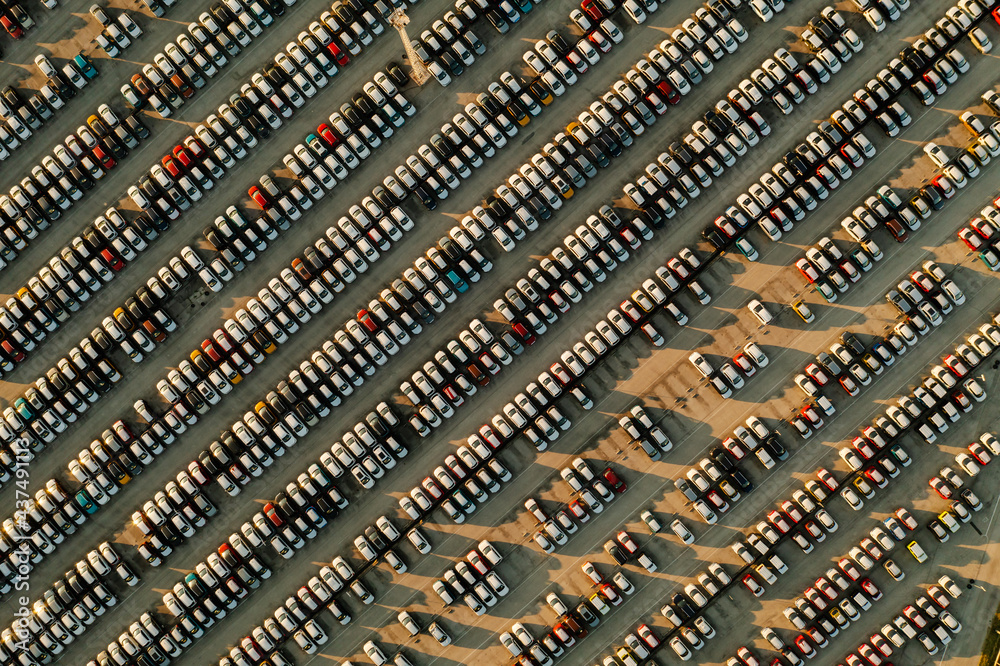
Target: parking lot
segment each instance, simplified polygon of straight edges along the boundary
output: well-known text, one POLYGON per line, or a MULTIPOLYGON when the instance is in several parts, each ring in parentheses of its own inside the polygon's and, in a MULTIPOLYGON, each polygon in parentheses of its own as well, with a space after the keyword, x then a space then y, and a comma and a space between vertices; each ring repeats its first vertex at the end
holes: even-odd
POLYGON ((1000 157, 1000 96, 990 40, 1000 38, 989 0, 930 2, 753 3, 457 1, 404 4, 408 34, 430 65, 430 81, 415 85, 387 3, 229 2, 220 5, 32 6, 2 10, 0 212, 5 310, 0 311, 0 500, 4 505, 0 663, 100 664, 473 663, 572 664, 977 663, 997 605, 995 415, 1000 208, 994 164, 1000 157))

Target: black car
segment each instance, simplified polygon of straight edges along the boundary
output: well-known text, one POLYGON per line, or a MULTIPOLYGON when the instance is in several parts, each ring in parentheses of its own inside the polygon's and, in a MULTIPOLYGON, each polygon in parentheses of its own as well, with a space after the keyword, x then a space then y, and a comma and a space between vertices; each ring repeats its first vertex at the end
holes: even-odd
POLYGON ((395 62, 391 62, 387 64, 385 71, 388 76, 396 86, 401 87, 405 86, 409 81, 409 75, 395 62))
POLYGON ((546 39, 553 48, 561 55, 566 55, 571 50, 571 46, 557 30, 550 30, 546 35, 546 39))
POLYGON ((499 34, 506 34, 510 28, 509 24, 503 14, 493 8, 491 8, 486 10, 486 17, 499 34))
POLYGON ((783 446, 777 433, 773 433, 764 440, 763 445, 774 458, 780 461, 783 461, 787 459, 789 455, 787 449, 783 446))
POLYGON ((450 71, 453 76, 461 76, 464 72, 464 67, 460 61, 447 52, 442 52, 438 57, 441 61, 450 71))
POLYGON ((736 467, 735 461, 727 451, 721 447, 714 447, 709 453, 709 458, 715 462, 724 472, 728 473, 736 467))
POLYGON ((437 208, 438 204, 437 200, 433 196, 425 185, 421 183, 412 192, 416 195, 422 204, 427 210, 431 211, 437 208))
POLYGON ((716 133, 722 135, 727 134, 731 128, 731 124, 727 117, 713 110, 710 110, 704 114, 704 122, 716 133))
POLYGON ((903 316, 910 314, 913 310, 913 305, 896 290, 892 288, 886 295, 886 300, 900 312, 903 316))
POLYGON ((789 151, 784 156, 782 161, 788 169, 800 179, 804 178, 810 174, 810 170, 809 165, 803 157, 794 151, 789 151))
POLYGON ((582 602, 574 609, 574 615, 578 618, 580 622, 594 628, 600 623, 600 619, 586 602, 582 602))
POLYGON ((672 598, 671 601, 680 616, 686 620, 693 618, 697 613, 695 605, 684 595, 680 593, 675 593, 672 598))
POLYGON ((862 356, 866 349, 857 336, 850 332, 845 331, 841 336, 842 343, 846 346, 857 356, 862 356))
POLYGON ((708 225, 702 232, 702 237, 710 243, 717 249, 722 250, 729 244, 729 239, 725 238, 721 232, 717 228, 712 225, 708 225))
POLYGON ((668 148, 667 152, 677 160, 686 166, 690 166, 694 161, 694 157, 686 146, 678 142, 673 142, 668 148))
POLYGON ((736 468, 726 478, 737 487, 738 487, 741 492, 751 492, 754 488, 754 484, 743 474, 742 470, 736 468))

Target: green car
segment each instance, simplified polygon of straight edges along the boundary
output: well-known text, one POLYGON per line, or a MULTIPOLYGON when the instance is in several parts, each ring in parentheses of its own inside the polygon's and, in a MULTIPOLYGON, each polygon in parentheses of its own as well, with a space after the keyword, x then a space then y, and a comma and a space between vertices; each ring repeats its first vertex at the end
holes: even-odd
POLYGON ((21 417, 27 421, 31 421, 36 417, 25 398, 22 397, 17 399, 14 404, 14 408, 21 417))
POLYGON ((77 505, 87 514, 94 514, 98 509, 98 507, 86 490, 81 490, 76 493, 75 498, 77 505))
POLYGON ((820 279, 814 283, 814 287, 819 294, 828 302, 832 303, 837 301, 837 295, 830 283, 824 279, 820 279))
POLYGON ((736 240, 735 245, 736 247, 749 261, 754 262, 759 258, 759 253, 750 241, 744 237, 741 237, 736 240))

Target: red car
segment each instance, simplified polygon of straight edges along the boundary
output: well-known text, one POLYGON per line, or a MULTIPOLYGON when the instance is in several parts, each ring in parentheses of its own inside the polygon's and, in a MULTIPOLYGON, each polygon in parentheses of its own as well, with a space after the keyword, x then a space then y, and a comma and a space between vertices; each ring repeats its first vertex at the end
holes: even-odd
POLYGON ((875 455, 875 451, 868 441, 862 437, 858 436, 853 439, 852 444, 856 451, 867 460, 871 459, 875 455))
POLYGON ((169 173, 173 178, 178 178, 183 175, 179 168, 177 164, 172 158, 168 156, 164 156, 161 161, 164 167, 169 173))
POLYGON ((796 262, 796 266, 809 283, 813 283, 820 277, 819 273, 815 267, 805 258, 801 258, 796 262))
POLYGON ((656 86, 657 90, 663 94, 671 105, 675 105, 679 103, 681 99, 680 95, 670 84, 665 81, 660 81, 656 86))
POLYGON ((610 466, 604 470, 603 475, 604 479, 609 483, 614 491, 619 494, 624 492, 628 489, 626 483, 620 479, 610 466))
POLYGON ((802 522, 804 515, 798 507, 791 500, 786 500, 782 502, 781 507, 789 519, 790 519, 796 523, 802 522))
POLYGON ((555 362, 550 367, 550 371, 563 386, 567 386, 572 383, 573 380, 571 376, 559 362, 555 362))
POLYGON ((141 74, 136 74, 130 79, 133 86, 140 95, 145 98, 150 96, 153 92, 149 84, 141 74))
POLYGON ((779 511, 773 510, 767 514, 768 521, 783 534, 787 533, 792 528, 786 519, 779 511))
POLYGON ((831 472, 824 468, 820 468, 816 474, 818 480, 832 492, 836 492, 839 488, 839 484, 831 472))
POLYGON ((211 358, 213 362, 217 363, 221 362, 222 358, 209 340, 204 340, 201 345, 202 350, 211 358))
POLYGON ((865 592, 871 597, 873 601, 877 601, 882 598, 883 594, 881 590, 868 578, 866 578, 861 581, 861 585, 865 592))
POLYGON ((92 151, 94 158, 98 160, 107 169, 113 168, 117 164, 115 160, 103 150, 101 146, 95 146, 92 151))
POLYGON ((604 13, 600 6, 597 4, 596 0, 581 0, 581 7, 583 10, 593 21, 598 22, 605 18, 604 13))
POLYGON ((186 168, 192 166, 192 160, 190 156, 184 149, 183 147, 178 145, 173 149, 172 153, 175 158, 186 168))
POLYGON ((895 240, 900 243, 904 242, 908 239, 909 234, 905 227, 895 218, 890 218, 883 223, 892 235, 895 240))
POLYGON ((616 536, 617 540, 630 554, 634 554, 638 551, 638 547, 626 530, 621 530, 616 536))
POLYGON ((324 123, 317 126, 317 134, 331 147, 336 146, 339 142, 339 140, 333 132, 328 124, 324 123))
POLYGON ((943 363, 954 373, 960 378, 964 377, 969 373, 969 369, 966 363, 953 354, 950 354, 943 358, 943 363))
POLYGON ((294 258, 291 263, 291 267, 300 278, 305 281, 308 281, 312 279, 312 273, 310 272, 301 258, 294 258))
POLYGON ((349 61, 349 55, 339 47, 335 42, 331 42, 327 47, 331 54, 339 65, 346 65, 349 61))
POLYGON ((989 222, 979 217, 977 217, 970 221, 969 226, 986 240, 990 240, 996 234, 996 230, 989 222))
POLYGON ((630 300, 624 300, 619 307, 620 311, 624 314, 634 323, 639 321, 642 317, 640 312, 630 300))
POLYGON ((528 329, 524 327, 524 324, 517 323, 513 325, 514 332, 519 335, 526 345, 531 345, 535 344, 535 336, 528 332, 528 329))
POLYGON ((247 191, 252 200, 263 209, 269 208, 272 205, 266 196, 258 186, 253 186, 247 191))
POLYGON ((371 332, 376 332, 378 328, 367 309, 362 309, 357 314, 357 320, 371 332))
POLYGON ((500 365, 494 361, 493 357, 488 352, 484 352, 479 355, 478 359, 481 365, 492 375, 499 373, 500 369, 500 365))
POLYGON ((745 353, 741 352, 733 357, 733 363, 748 377, 755 375, 756 369, 753 363, 745 353))
POLYGON ((277 527, 282 527, 285 523, 284 519, 279 514, 276 507, 273 503, 269 502, 264 505, 263 510, 264 515, 277 527))
POLYGON ((208 156, 207 150, 203 144, 196 138, 192 136, 187 136, 183 142, 185 146, 192 154, 195 158, 200 160, 208 156))
POLYGON ((14 347, 11 342, 7 340, 3 340, 0 345, 12 362, 21 362, 25 357, 24 352, 14 347))
POLYGON ((756 579, 752 574, 746 574, 742 580, 743 584, 748 588, 755 597, 761 597, 765 593, 765 589, 756 579))
POLYGON ((948 500, 953 497, 954 493, 950 485, 943 481, 940 477, 934 476, 928 482, 932 489, 944 499, 948 500))
POLYGON ((983 239, 971 229, 967 227, 964 227, 958 231, 958 237, 972 250, 979 250, 983 245, 983 239))
POLYGON ((916 519, 904 508, 900 507, 895 511, 895 515, 910 531, 915 530, 918 526, 916 519))
POLYGON ((819 385, 824 385, 829 382, 829 377, 825 371, 816 363, 809 363, 804 369, 805 373, 819 385))
POLYGON ((101 256, 115 272, 119 272, 124 268, 124 264, 121 259, 112 253, 110 249, 105 249, 100 252, 101 256))
POLYGON ((807 637, 800 634, 795 640, 795 644, 799 651, 807 658, 811 658, 816 655, 816 651, 807 637))
POLYGON ((801 415, 810 422, 813 427, 818 428, 823 426, 824 422, 815 408, 811 405, 802 408, 801 415))
POLYGON ((24 36, 24 32, 20 25, 5 12, 3 15, 0 15, 0 23, 14 39, 19 39, 24 36))

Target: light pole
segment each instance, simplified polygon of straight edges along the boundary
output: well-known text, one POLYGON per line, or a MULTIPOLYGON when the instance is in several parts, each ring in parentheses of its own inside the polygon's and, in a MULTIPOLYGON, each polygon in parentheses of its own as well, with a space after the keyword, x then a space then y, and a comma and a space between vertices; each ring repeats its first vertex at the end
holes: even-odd
POLYGON ((404 49, 412 69, 411 77, 417 85, 422 85, 432 78, 433 76, 420 56, 416 53, 408 36, 406 30, 406 26, 410 20, 403 10, 398 8, 389 15, 389 22, 398 32, 404 47, 404 49))

